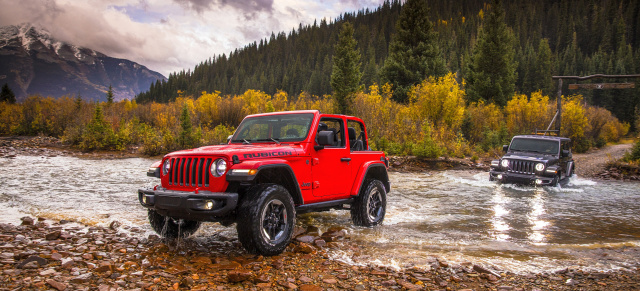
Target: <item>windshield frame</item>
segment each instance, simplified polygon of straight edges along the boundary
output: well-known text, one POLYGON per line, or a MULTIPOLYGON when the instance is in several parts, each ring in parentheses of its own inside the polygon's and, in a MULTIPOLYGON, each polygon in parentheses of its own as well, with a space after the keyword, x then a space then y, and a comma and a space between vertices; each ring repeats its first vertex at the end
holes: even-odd
POLYGON ((311 130, 315 115, 312 113, 292 113, 288 114, 276 114, 252 116, 246 117, 239 125, 231 138, 230 143, 241 143, 245 144, 262 143, 282 143, 301 142, 306 140, 311 130), (281 132, 283 128, 296 129, 298 133, 296 137, 286 137, 286 131, 284 136, 280 136, 281 132), (265 136, 255 136, 251 139, 248 134, 253 130, 261 131, 257 134, 265 136), (266 126, 266 128, 256 130, 255 126, 259 127, 266 126), (290 120, 291 122, 282 123, 284 120, 290 120))
POLYGON ((536 138, 514 137, 511 142, 509 146, 509 151, 518 152, 525 152, 542 154, 558 156, 560 153, 560 141, 556 140, 536 138), (520 143, 520 141, 525 141, 529 143, 526 146, 520 143), (548 147, 553 145, 553 148, 549 150, 543 150, 548 147), (514 148, 513 149, 514 144, 520 147, 514 148))

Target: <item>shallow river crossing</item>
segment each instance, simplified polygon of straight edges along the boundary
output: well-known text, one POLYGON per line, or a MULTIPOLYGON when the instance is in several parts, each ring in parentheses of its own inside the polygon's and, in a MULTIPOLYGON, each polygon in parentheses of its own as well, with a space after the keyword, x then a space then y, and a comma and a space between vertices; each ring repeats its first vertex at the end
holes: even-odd
MULTIPOLYGON (((427 265, 439 257, 453 263, 478 262, 512 272, 544 272, 570 267, 598 270, 612 270, 628 268, 640 264, 640 184, 631 182, 592 181, 578 177, 572 178, 566 186, 538 188, 496 184, 488 181, 488 172, 446 171, 419 173, 390 173, 392 191, 388 193, 387 214, 383 226, 370 229, 352 227, 348 211, 335 211, 298 215, 298 225, 317 225, 322 231, 332 226, 345 226, 352 241, 367 246, 364 252, 353 253, 348 250, 330 250, 332 258, 355 264, 376 264, 399 267, 427 265)), ((146 211, 138 204, 136 190, 141 187, 155 185, 159 180, 146 176, 146 171, 153 160, 139 158, 108 160, 94 160, 65 157, 18 156, 14 158, 0 158, 0 223, 20 223, 19 218, 26 215, 40 216, 52 219, 71 219, 94 225, 107 225, 115 219, 124 225, 137 226, 152 234, 146 219, 146 211)), ((235 227, 225 227, 210 223, 195 235, 203 238, 218 232, 235 238, 235 227)))

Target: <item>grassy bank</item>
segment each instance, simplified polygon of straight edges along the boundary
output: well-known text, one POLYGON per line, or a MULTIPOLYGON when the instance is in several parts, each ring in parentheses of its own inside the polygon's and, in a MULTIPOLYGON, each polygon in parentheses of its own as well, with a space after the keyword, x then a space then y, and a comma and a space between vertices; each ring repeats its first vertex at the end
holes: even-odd
MULTIPOLYGON (((243 95, 223 96, 216 92, 210 93, 204 92, 199 96, 180 96, 174 102, 138 104, 134 101, 106 102, 96 103, 70 97, 55 99, 49 97, 33 96, 18 104, 0 103, 0 136, 23 135, 42 135, 60 138, 66 143, 82 151, 109 150, 121 151, 135 146, 144 155, 158 155, 181 149, 222 143, 246 115, 265 112, 308 109, 316 109, 326 113, 335 113, 332 96, 312 96, 303 92, 297 96, 290 96, 282 91, 272 95, 249 89, 243 95)), ((356 116, 363 118, 368 126, 371 148, 384 151, 391 155, 409 155, 428 158, 445 157, 475 157, 494 153, 514 135, 531 133, 535 129, 545 129, 555 113, 556 101, 539 93, 516 95, 503 107, 482 103, 465 104, 465 92, 452 73, 442 78, 431 78, 412 88, 409 103, 398 103, 391 100, 392 93, 389 86, 372 86, 355 94, 352 101, 356 116)), ((629 125, 622 123, 605 109, 586 105, 580 95, 564 97, 562 135, 572 138, 575 152, 583 152, 592 147, 600 147, 609 142, 616 142, 628 133, 629 125)))

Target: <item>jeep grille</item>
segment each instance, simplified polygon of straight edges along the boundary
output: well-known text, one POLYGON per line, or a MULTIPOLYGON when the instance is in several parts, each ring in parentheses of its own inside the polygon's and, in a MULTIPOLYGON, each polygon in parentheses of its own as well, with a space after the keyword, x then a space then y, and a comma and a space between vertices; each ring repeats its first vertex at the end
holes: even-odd
POLYGON ((508 169, 509 172, 512 172, 520 174, 534 174, 535 172, 535 166, 536 162, 531 161, 511 160, 508 169))
POLYGON ((176 186, 184 186, 199 187, 203 186, 208 187, 210 178, 210 168, 212 165, 212 158, 186 157, 181 157, 177 158, 170 158, 171 167, 168 173, 168 177, 169 185, 176 186))

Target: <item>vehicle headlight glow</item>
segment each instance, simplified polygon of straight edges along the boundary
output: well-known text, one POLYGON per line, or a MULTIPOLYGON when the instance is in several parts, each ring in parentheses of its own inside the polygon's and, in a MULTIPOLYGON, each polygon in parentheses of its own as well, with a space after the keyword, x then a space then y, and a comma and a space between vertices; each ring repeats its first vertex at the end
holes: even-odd
POLYGON ((168 158, 164 163, 162 167, 162 169, 163 175, 167 175, 170 169, 171 165, 170 161, 168 158))
POLYGON ((500 164, 503 168, 507 168, 509 165, 509 160, 505 159, 503 159, 500 163, 500 164))
POLYGON ((214 165, 211 168, 211 174, 216 177, 220 177, 220 176, 224 175, 227 169, 227 164, 225 160, 223 159, 218 159, 214 161, 214 165))
POLYGON ((545 167, 546 166, 542 163, 539 163, 535 165, 535 170, 538 171, 543 171, 545 167))

